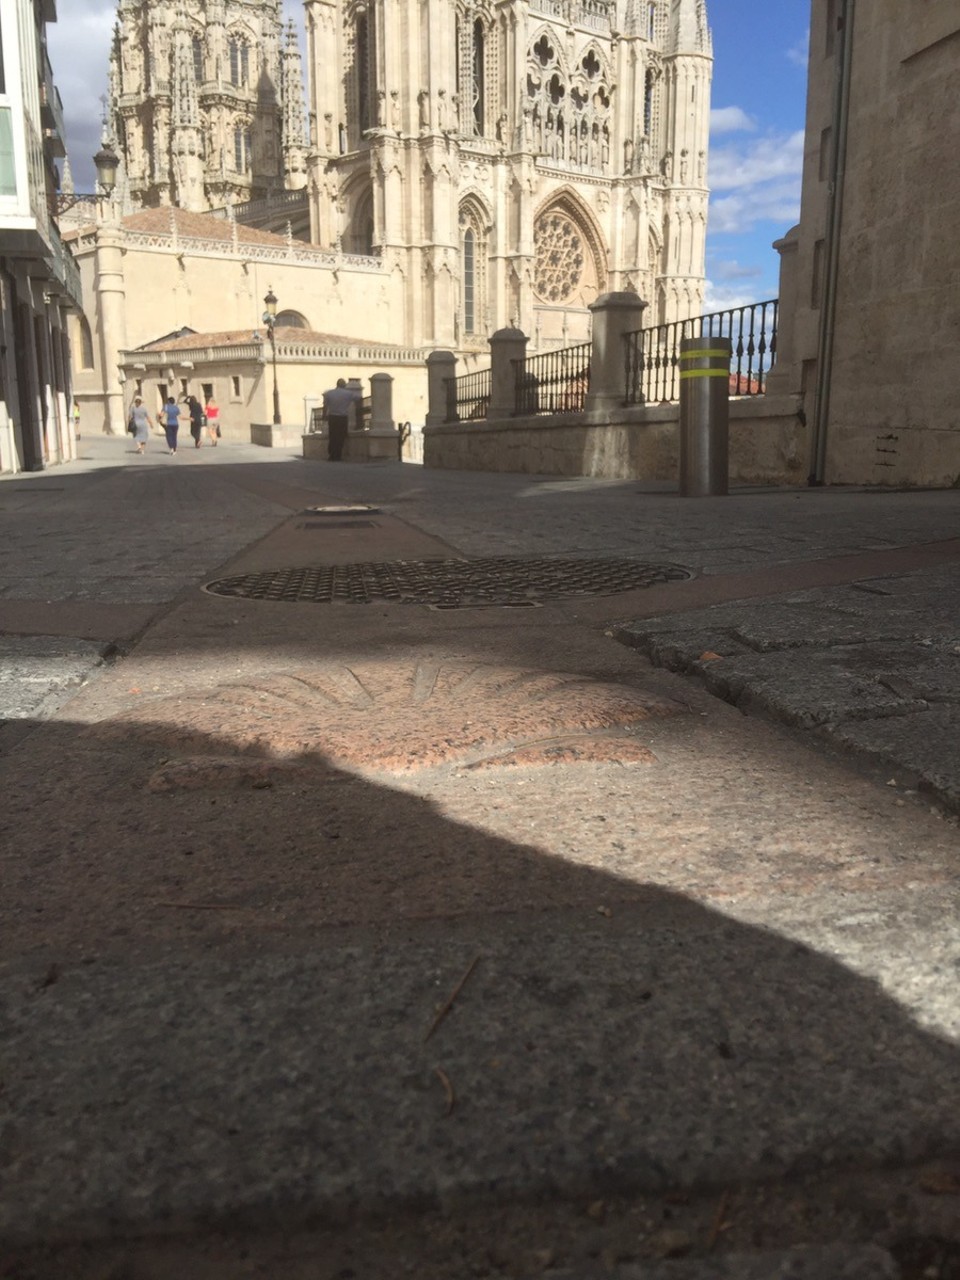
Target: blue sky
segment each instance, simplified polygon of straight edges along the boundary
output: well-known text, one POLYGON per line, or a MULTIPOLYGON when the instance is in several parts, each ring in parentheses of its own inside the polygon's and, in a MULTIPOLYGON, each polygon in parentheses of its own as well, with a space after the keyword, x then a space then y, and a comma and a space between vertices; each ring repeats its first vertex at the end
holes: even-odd
POLYGON ((779 255, 770 247, 799 219, 810 0, 706 0, 714 45, 711 132, 708 177, 711 193, 707 248, 708 310, 778 296, 779 255))
MULTIPOLYGON (((806 76, 806 53, 810 0, 706 0, 714 42, 713 105, 709 169, 711 196, 707 251, 707 310, 776 297, 778 290, 779 257, 770 245, 798 220, 806 76)), ((91 157, 99 145, 100 96, 105 92, 109 37, 116 10, 115 0, 60 0, 60 20, 48 28, 51 62, 64 104, 70 157, 77 188, 90 191, 93 181, 91 157)), ((302 5, 296 0, 283 0, 287 15, 300 21, 302 5)))

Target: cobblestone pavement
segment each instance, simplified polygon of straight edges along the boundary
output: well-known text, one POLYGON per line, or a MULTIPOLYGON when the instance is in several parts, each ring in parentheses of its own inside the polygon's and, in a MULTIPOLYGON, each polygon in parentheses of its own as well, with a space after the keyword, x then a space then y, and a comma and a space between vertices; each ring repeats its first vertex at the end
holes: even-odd
POLYGON ((956 1274, 960 1143, 959 854, 953 776, 957 681, 955 493, 761 492, 691 502, 635 484, 430 472, 397 464, 328 465, 239 445, 137 459, 124 441, 93 439, 79 464, 0 482, 0 715, 0 1007, 3 1041, 0 1273, 21 1280, 241 1276, 555 1276, 559 1280, 796 1276, 946 1280, 956 1274), (502 556, 622 557, 685 567, 690 579, 606 596, 532 597, 527 608, 293 602, 212 596, 203 584, 276 569, 502 556), (354 503, 371 509, 326 517, 307 508, 354 503))

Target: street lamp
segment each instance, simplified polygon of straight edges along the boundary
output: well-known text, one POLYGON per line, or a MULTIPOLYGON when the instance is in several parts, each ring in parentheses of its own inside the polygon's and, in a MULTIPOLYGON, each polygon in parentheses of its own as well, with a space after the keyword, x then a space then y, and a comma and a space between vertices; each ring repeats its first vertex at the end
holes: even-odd
POLYGON ((115 188, 118 168, 120 163, 118 155, 105 142, 94 157, 99 191, 103 196, 110 196, 115 188))
POLYGON ((264 299, 265 310, 262 319, 268 328, 270 337, 272 352, 273 378, 273 424, 276 426, 281 424, 279 394, 277 376, 277 361, 275 329, 278 301, 271 288, 264 299))

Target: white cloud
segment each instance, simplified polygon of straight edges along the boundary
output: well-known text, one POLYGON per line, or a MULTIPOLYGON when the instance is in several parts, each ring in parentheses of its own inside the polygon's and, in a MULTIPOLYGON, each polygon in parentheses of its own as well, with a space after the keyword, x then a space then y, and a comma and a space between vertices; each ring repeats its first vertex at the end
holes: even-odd
POLYGON ((708 277, 705 284, 704 302, 703 313, 707 314, 752 305, 766 296, 763 292, 758 296, 756 289, 748 289, 728 287, 717 285, 715 281, 708 277))
POLYGON ((804 143, 804 131, 797 131, 788 135, 768 134, 745 145, 727 145, 711 148, 709 155, 708 179, 711 190, 716 191, 739 189, 786 178, 799 178, 802 172, 804 143))
POLYGON ((733 233, 749 231, 759 222, 770 221, 782 227, 794 224, 799 216, 804 140, 802 130, 786 135, 769 133, 741 144, 730 144, 710 149, 708 179, 712 193, 709 215, 710 233, 733 233))
POLYGON ((734 260, 722 260, 711 264, 710 271, 711 277, 726 281, 753 279, 762 276, 763 272, 761 267, 755 264, 742 264, 734 260))
POLYGON ((800 181, 798 177, 793 180, 769 184, 735 192, 711 201, 709 213, 709 228, 712 233, 741 233, 752 230, 759 222, 772 222, 785 229, 798 221, 800 206, 800 181))
POLYGON ((710 115, 710 137, 736 132, 752 132, 756 130, 756 122, 741 108, 736 106, 711 109, 710 115))
POLYGON ((788 61, 799 67, 806 73, 809 59, 809 29, 804 37, 793 46, 786 51, 786 57, 788 61))

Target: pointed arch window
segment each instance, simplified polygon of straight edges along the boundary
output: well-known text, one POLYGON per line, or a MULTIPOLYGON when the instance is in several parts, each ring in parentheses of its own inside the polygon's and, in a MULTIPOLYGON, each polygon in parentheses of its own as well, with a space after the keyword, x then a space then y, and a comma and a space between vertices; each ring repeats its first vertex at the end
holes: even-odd
POLYGON ((472 80, 473 120, 475 132, 478 136, 484 136, 485 129, 485 35, 482 23, 479 18, 473 23, 472 64, 472 80))
POLYGON ((461 331, 465 337, 473 338, 483 333, 486 324, 485 303, 485 287, 486 283, 485 266, 487 251, 485 224, 478 207, 471 202, 461 207, 459 218, 461 259, 461 284, 460 317, 461 331))
POLYGON ((371 191, 367 188, 358 193, 347 196, 348 217, 342 233, 342 243, 344 251, 349 254, 369 256, 375 254, 374 237, 373 200, 371 191))
POLYGON ((232 37, 229 42, 230 80, 231 84, 237 87, 248 87, 250 74, 250 60, 249 47, 245 41, 236 37, 232 37))
POLYGON ((460 130, 466 136, 486 136, 490 128, 489 122, 495 113, 490 111, 487 99, 488 61, 491 55, 491 35, 482 18, 476 15, 473 5, 468 5, 467 10, 457 15, 456 34, 458 53, 456 69, 456 90, 460 104, 460 130))
POLYGON ((203 43, 201 39, 197 34, 192 37, 192 50, 194 77, 197 84, 202 84, 204 80, 204 58, 203 43))
POLYGON ((367 13, 357 15, 355 26, 355 70, 358 106, 358 121, 361 134, 365 131, 375 127, 377 122, 375 106, 376 98, 376 83, 375 68, 376 62, 375 31, 372 16, 367 13))
POLYGON ((239 174, 249 174, 252 169, 253 151, 252 130, 249 124, 241 124, 234 129, 234 169, 239 174))
POLYGON ((472 335, 476 333, 476 280, 475 233, 472 227, 465 231, 463 245, 463 321, 465 334, 472 335))
POLYGON ((80 350, 80 369, 93 369, 95 364, 93 340, 91 327, 85 315, 79 315, 80 350))

